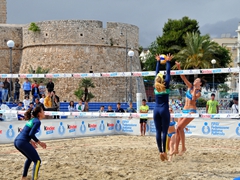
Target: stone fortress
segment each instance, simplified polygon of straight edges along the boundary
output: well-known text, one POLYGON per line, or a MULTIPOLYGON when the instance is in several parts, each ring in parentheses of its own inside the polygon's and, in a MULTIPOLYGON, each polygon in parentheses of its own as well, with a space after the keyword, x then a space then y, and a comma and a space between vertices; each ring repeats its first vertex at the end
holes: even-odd
MULTIPOLYGON (((0 0, 0 8, 1 12, 0 23, 0 52, 1 65, 0 74, 5 74, 10 72, 9 57, 9 49, 7 46, 7 40, 13 40, 15 43, 12 56, 13 62, 13 74, 28 74, 31 65, 35 70, 39 66, 44 69, 50 69, 49 73, 88 73, 123 72, 130 71, 130 58, 128 57, 126 62, 126 43, 129 51, 130 47, 134 52, 134 56, 132 59, 132 71, 141 71, 140 61, 138 53, 139 41, 139 30, 137 26, 122 23, 108 22, 106 28, 103 28, 103 22, 94 20, 67 20, 51 21, 35 22, 41 31, 35 32, 28 30, 30 23, 24 25, 6 24, 6 0, 0 0)), ((91 101, 100 102, 126 102, 126 97, 129 98, 129 82, 130 78, 121 77, 109 78, 111 77, 97 78, 92 78, 96 87, 90 90, 96 97, 91 101)), ((80 80, 77 78, 60 78, 54 80, 56 93, 60 96, 61 101, 68 101, 72 100, 77 101, 74 91, 77 90, 80 80)), ((136 94, 137 90, 143 94, 144 99, 146 95, 142 77, 132 77, 132 92, 133 102, 136 102, 136 94)), ((21 100, 23 97, 23 92, 21 92, 21 100)), ((21 79, 21 83, 25 80, 21 79)))

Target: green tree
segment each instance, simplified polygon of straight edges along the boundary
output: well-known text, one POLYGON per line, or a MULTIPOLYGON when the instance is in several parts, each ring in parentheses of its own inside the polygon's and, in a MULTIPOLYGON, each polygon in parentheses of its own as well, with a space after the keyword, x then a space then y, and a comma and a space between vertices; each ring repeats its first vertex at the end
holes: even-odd
MULTIPOLYGON (((183 48, 175 55, 175 59, 181 63, 183 69, 203 69, 212 68, 211 60, 214 59, 216 60, 215 68, 224 67, 226 67, 230 62, 230 58, 229 51, 228 51, 220 46, 216 43, 212 41, 208 35, 202 36, 200 34, 196 33, 186 33, 186 35, 184 38, 186 45, 187 46, 183 48)), ((216 74, 215 76, 218 81, 217 83, 221 82, 220 81, 224 82, 228 75, 229 74, 216 74)), ((212 82, 212 73, 211 75, 207 74, 209 75, 204 75, 204 77, 208 82, 212 82)), ((199 76, 195 74, 194 79, 199 76)), ((172 67, 175 68, 175 65, 172 67)))
POLYGON ((89 93, 89 88, 95 88, 95 87, 94 83, 93 83, 91 78, 84 78, 80 81, 78 89, 74 92, 74 95, 80 99, 85 102, 85 101, 89 101, 88 102, 95 97, 90 91, 89 93))
MULTIPOLYGON (((189 19, 188 17, 184 17, 179 20, 175 20, 169 19, 167 23, 164 24, 162 36, 157 37, 157 38, 151 45, 149 49, 152 55, 148 57, 142 68, 147 71, 154 71, 156 66, 156 62, 155 57, 156 54, 165 54, 170 53, 176 55, 171 63, 171 67, 175 65, 176 60, 182 61, 179 52, 185 49, 185 51, 193 45, 192 47, 191 51, 198 52, 194 55, 192 52, 192 57, 189 57, 185 63, 181 63, 188 69, 197 68, 212 68, 211 61, 212 59, 216 59, 217 62, 214 68, 227 67, 231 60, 230 56, 230 52, 226 49, 220 46, 216 43, 211 41, 209 35, 200 36, 200 33, 198 23, 196 20, 189 19), (194 34, 195 39, 191 39, 193 40, 188 42, 186 38, 191 38, 194 34), (180 57, 176 57, 177 53, 180 57), (193 61, 194 58, 197 62, 193 61)), ((223 83, 228 75, 229 74, 215 74, 216 83, 223 83)), ((212 75, 204 75, 207 82, 212 82, 212 75)), ((180 76, 173 76, 172 79, 177 82, 182 82, 180 76)), ((189 80, 192 81, 194 77, 190 75, 189 80)), ((165 70, 165 66, 161 66, 161 70, 165 70)), ((182 54, 183 57, 188 55, 182 54)))
MULTIPOLYGON (((49 69, 44 69, 41 67, 39 65, 35 71, 31 65, 30 64, 30 69, 28 70, 30 74, 47 74, 49 71, 49 69)), ((32 78, 33 81, 37 81, 38 85, 41 81, 45 84, 47 84, 47 82, 48 80, 45 78, 32 78)))
MULTIPOLYGON (((168 53, 175 54, 179 52, 179 49, 176 49, 172 48, 173 46, 184 47, 186 46, 184 39, 184 35, 188 32, 198 32, 199 34, 199 29, 198 22, 195 20, 190 19, 187 17, 183 17, 183 18, 179 20, 175 20, 169 19, 167 23, 166 22, 163 28, 163 32, 162 36, 158 36, 156 40, 152 43, 151 44, 149 49, 151 53, 151 54, 147 59, 143 66, 143 69, 147 71, 155 71, 156 64, 155 55, 158 54, 166 54, 168 53)), ((164 68, 165 70, 165 66, 161 66, 162 71, 164 68)), ((174 62, 171 62, 172 65, 174 65, 174 62)))

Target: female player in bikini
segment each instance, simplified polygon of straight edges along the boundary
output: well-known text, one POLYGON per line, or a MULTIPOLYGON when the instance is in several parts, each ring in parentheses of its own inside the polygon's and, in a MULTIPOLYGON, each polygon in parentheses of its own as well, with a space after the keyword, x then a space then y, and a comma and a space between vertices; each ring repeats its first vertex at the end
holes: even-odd
MULTIPOLYGON (((196 101, 201 95, 201 85, 202 87, 205 83, 205 81, 204 80, 200 78, 196 78, 193 83, 193 84, 189 82, 185 76, 186 75, 180 75, 182 79, 188 88, 188 89, 186 93, 185 105, 182 111, 184 113, 194 113, 198 112, 195 110, 197 109, 196 105, 196 101)), ((178 121, 176 137, 176 144, 174 150, 171 154, 177 154, 182 155, 184 154, 186 150, 185 143, 185 139, 184 128, 195 118, 179 118, 178 121), (182 143, 182 148, 180 153, 179 150, 178 151, 180 140, 182 143)), ((179 61, 178 63, 177 61, 176 63, 178 70, 181 70, 179 61)))

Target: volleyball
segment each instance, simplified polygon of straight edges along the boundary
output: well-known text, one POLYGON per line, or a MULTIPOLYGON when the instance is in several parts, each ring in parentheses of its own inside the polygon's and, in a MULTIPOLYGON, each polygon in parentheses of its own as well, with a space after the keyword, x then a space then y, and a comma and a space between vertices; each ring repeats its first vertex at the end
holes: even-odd
POLYGON ((162 54, 158 57, 160 57, 160 62, 161 64, 165 64, 166 62, 166 55, 162 54))

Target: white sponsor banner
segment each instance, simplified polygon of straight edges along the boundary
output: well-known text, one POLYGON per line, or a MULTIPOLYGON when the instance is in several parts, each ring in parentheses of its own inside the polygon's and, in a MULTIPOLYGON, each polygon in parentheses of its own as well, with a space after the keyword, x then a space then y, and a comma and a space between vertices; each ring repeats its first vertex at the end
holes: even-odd
POLYGON ((139 119, 134 118, 130 119, 132 118, 116 118, 115 128, 116 134, 121 134, 136 135, 140 135, 140 130, 139 119))
POLYGON ((26 122, 20 122, 17 121, 13 122, 0 122, 0 143, 12 143, 18 134, 24 126, 26 122))
MULTIPOLYGON (((122 134, 125 135, 140 135, 140 131, 139 118, 108 118, 102 117, 100 118, 85 118, 77 119, 55 120, 45 120, 41 121, 41 126, 40 130, 35 136, 41 140, 52 140, 56 139, 89 136, 122 134)), ((236 138, 240 139, 240 121, 236 119, 194 119, 187 127, 187 132, 185 129, 186 137, 213 138, 236 138)), ((26 121, 17 121, 13 122, 0 122, 0 143, 12 143, 18 134, 22 129, 26 123, 26 121)), ((149 119, 147 123, 146 131, 146 135, 156 135, 156 131, 153 119, 149 119)))
MULTIPOLYGON (((118 77, 141 76, 155 76, 157 72, 153 71, 144 71, 140 72, 118 72, 98 73, 62 73, 50 74, 52 73, 46 74, 0 74, 0 78, 67 78, 71 77, 76 78, 97 77, 118 77)), ((222 68, 206 69, 202 69, 178 70, 171 70, 171 75, 183 75, 199 74, 228 73, 239 73, 239 69, 238 67, 236 68, 222 68)), ((166 71, 161 71, 159 72, 166 75, 166 71)))
POLYGON ((207 119, 209 120, 201 119, 195 119, 187 126, 188 130, 189 131, 185 131, 187 137, 188 136, 202 137, 211 138, 240 138, 240 121, 236 120, 226 119, 228 120, 214 119, 207 119))
POLYGON ((62 120, 53 121, 54 125, 56 128, 56 133, 54 134, 54 138, 71 138, 76 137, 76 133, 78 130, 78 125, 77 125, 75 120, 71 119, 72 120, 64 121, 66 120, 60 121, 62 120))
POLYGON ((154 121, 155 120, 152 119, 148 120, 147 127, 147 131, 148 135, 156 135, 156 130, 155 126, 154 121))

